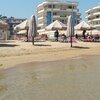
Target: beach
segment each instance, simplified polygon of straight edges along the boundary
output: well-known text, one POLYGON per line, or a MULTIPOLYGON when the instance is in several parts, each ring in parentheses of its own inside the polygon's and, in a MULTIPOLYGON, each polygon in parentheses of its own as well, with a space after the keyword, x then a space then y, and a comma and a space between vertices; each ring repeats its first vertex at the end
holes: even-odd
POLYGON ((3 69, 9 68, 14 66, 18 64, 30 62, 39 62, 50 61, 54 61, 61 60, 74 57, 85 55, 100 55, 100 45, 99 43, 95 43, 87 42, 88 43, 83 42, 79 42, 73 43, 73 48, 70 47, 70 43, 65 43, 53 42, 47 41, 35 42, 35 46, 33 46, 31 42, 14 41, 7 41, 5 42, 1 42, 0 45, 1 45, 0 48, 0 68, 3 69))
POLYGON ((13 41, 4 41, 0 43, 1 47, 0 48, 0 100, 99 100, 100 96, 100 90, 99 86, 100 82, 100 69, 99 67, 100 63, 99 58, 100 60, 100 44, 98 43, 87 42, 82 42, 78 41, 75 43, 73 43, 73 48, 70 47, 70 43, 63 43, 46 41, 36 42, 34 47, 31 42, 13 41))

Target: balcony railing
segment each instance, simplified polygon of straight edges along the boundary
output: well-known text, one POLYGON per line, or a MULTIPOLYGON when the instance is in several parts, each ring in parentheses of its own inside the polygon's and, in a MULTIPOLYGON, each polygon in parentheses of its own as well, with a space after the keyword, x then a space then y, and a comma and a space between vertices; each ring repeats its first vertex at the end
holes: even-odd
POLYGON ((96 18, 94 19, 92 20, 94 21, 100 21, 100 18, 96 18))
POLYGON ((59 18, 61 16, 57 15, 53 15, 53 18, 59 18))

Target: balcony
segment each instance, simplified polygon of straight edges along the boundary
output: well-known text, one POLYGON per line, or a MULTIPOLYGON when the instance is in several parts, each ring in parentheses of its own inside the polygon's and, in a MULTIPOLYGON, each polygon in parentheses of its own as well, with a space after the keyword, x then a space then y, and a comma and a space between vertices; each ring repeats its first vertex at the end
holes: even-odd
POLYGON ((72 12, 77 12, 77 9, 66 9, 66 11, 70 12, 74 11, 72 12))
POLYGON ((55 11, 59 11, 61 9, 59 8, 46 8, 47 11, 53 11, 51 10, 55 11))
POLYGON ((92 15, 100 15, 100 12, 97 12, 92 15))
POLYGON ((38 20, 43 20, 43 17, 39 17, 38 20))
POLYGON ((53 15, 53 18, 60 18, 60 16, 58 15, 53 15))
POLYGON ((39 13, 43 13, 44 11, 44 9, 37 12, 39 15, 39 13))
POLYGON ((96 24, 98 25, 94 25, 94 27, 100 27, 100 24, 96 24))
POLYGON ((88 18, 92 17, 92 15, 88 15, 88 16, 85 17, 88 18))
POLYGON ((92 20, 94 21, 100 21, 100 18, 96 18, 94 19, 92 20))
POLYGON ((38 22, 38 27, 44 26, 42 25, 44 24, 39 24, 38 22))

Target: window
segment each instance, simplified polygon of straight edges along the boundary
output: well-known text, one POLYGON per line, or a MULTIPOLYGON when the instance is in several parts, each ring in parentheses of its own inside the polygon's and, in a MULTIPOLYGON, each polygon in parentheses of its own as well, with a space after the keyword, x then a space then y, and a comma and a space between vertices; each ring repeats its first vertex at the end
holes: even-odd
POLYGON ((57 15, 56 11, 55 13, 54 11, 53 15, 57 15))
POLYGON ((53 5, 53 8, 55 8, 55 5, 53 5))
POLYGON ((48 8, 52 8, 52 5, 48 5, 48 8))
POLYGON ((98 22, 95 23, 98 24, 98 22))
POLYGON ((99 16, 99 15, 95 17, 98 18, 99 18, 99 16))
POLYGON ((72 6, 68 6, 68 8, 72 9, 72 6))

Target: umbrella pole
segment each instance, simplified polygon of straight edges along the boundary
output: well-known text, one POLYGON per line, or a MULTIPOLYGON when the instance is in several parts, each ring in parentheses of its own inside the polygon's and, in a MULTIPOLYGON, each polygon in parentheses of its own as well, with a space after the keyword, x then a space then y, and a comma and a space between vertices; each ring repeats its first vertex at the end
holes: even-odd
POLYGON ((34 36, 32 36, 32 43, 34 46, 34 36))
POLYGON ((72 33, 71 31, 70 43, 71 43, 71 48, 72 46, 72 33))
POLYGON ((72 48, 72 24, 71 26, 71 35, 70 40, 71 46, 72 48))
POLYGON ((27 36, 27 43, 28 41, 28 30, 27 28, 27 33, 26 38, 27 36))

